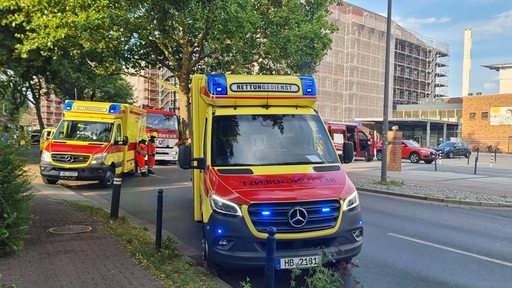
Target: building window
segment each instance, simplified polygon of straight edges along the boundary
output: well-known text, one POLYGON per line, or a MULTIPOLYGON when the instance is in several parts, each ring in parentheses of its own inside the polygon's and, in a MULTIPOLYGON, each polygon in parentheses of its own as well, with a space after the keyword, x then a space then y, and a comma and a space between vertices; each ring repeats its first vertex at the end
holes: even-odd
POLYGON ((470 114, 469 112, 469 119, 471 120, 475 120, 476 118, 476 113, 475 112, 471 112, 470 114))
POLYGON ((481 119, 484 120, 489 118, 489 116, 488 112, 482 112, 481 115, 481 119))

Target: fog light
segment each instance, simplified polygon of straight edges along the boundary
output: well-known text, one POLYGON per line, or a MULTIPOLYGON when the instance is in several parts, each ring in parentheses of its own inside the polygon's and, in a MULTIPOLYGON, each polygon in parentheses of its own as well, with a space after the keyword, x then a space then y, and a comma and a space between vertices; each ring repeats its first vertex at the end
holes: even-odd
POLYGON ((218 242, 218 245, 222 246, 226 246, 228 243, 228 241, 224 239, 220 239, 218 242))
POLYGON ((359 229, 352 231, 352 235, 357 242, 358 240, 358 242, 362 240, 363 236, 363 231, 362 229, 359 229))

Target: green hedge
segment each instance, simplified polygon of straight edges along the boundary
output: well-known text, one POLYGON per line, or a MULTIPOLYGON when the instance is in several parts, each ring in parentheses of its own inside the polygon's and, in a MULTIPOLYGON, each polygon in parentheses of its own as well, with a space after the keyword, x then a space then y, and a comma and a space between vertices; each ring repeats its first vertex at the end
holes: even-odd
POLYGON ((31 220, 30 202, 33 196, 31 189, 31 180, 28 172, 25 167, 26 161, 22 155, 29 155, 29 145, 19 145, 13 141, 5 141, 0 139, 0 257, 10 253, 14 253, 19 254, 24 245, 24 241, 29 235, 29 228, 31 220))

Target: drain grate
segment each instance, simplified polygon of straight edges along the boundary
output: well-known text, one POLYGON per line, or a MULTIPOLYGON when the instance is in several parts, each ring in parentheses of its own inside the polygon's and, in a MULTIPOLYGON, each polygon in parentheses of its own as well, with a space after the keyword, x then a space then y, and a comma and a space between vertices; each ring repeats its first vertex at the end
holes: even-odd
POLYGON ((49 229, 48 228, 48 232, 56 234, 72 234, 85 233, 89 232, 93 229, 91 226, 83 225, 67 225, 63 226, 53 227, 49 229))

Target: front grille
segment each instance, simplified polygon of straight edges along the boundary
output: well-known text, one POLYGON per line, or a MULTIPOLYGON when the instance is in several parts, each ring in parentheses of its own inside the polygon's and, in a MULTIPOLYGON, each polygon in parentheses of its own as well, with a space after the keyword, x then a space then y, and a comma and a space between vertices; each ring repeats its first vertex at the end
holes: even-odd
POLYGON ((325 200, 323 201, 293 202, 273 203, 260 203, 250 204, 248 207, 249 216, 252 223, 258 232, 267 233, 268 228, 272 226, 276 229, 278 233, 298 233, 323 230, 335 227, 337 221, 340 216, 340 201, 336 200, 325 200), (289 216, 291 211, 297 208, 303 209, 307 214, 307 220, 303 226, 296 227, 290 223, 289 216))
POLYGON ((51 153, 52 161, 56 163, 72 165, 75 164, 85 164, 89 162, 90 156, 91 155, 75 154, 67 154, 51 153))

